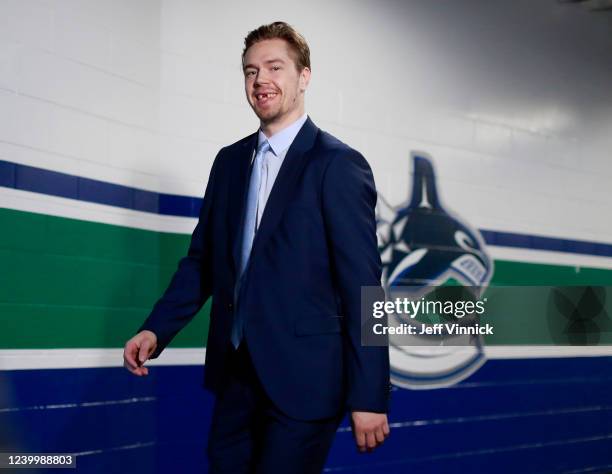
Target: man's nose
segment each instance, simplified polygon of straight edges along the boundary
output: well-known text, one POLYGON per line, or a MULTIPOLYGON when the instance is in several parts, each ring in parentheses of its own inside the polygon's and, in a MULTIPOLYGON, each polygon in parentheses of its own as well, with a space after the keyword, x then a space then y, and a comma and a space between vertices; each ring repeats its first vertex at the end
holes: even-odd
POLYGON ((268 79, 266 73, 261 68, 257 73, 256 75, 255 82, 256 85, 264 84, 268 82, 268 79))

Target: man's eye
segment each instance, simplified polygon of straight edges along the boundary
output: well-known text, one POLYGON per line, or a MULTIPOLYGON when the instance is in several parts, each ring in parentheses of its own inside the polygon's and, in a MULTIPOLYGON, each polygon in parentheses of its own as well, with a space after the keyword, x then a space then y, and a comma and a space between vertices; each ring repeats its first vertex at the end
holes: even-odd
POLYGON ((245 75, 248 76, 254 75, 255 73, 256 72, 252 70, 250 71, 246 71, 245 75))
POLYGON ((281 69, 281 67, 279 66, 274 66, 271 68, 275 71, 277 71, 281 69))

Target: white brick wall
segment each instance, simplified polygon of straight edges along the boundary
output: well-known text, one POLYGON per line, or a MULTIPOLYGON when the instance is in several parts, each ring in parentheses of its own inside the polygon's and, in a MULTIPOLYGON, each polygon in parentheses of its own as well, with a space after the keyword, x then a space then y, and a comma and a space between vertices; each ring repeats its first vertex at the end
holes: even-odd
POLYGON ((481 6, 461 2, 440 4, 423 0, 407 2, 325 2, 317 0, 306 8, 302 2, 273 0, 261 3, 188 0, 0 0, 0 158, 145 188, 200 196, 217 149, 255 130, 258 123, 245 101, 239 63, 245 33, 262 23, 284 18, 304 33, 312 49, 313 74, 306 107, 316 123, 362 151, 371 162, 380 192, 394 205, 407 199, 410 173, 408 158, 412 150, 423 150, 434 158, 443 202, 477 227, 612 242, 612 221, 604 218, 612 209, 612 134, 612 92, 607 85, 612 74, 610 55, 612 29, 604 16, 554 2, 496 1, 481 6))

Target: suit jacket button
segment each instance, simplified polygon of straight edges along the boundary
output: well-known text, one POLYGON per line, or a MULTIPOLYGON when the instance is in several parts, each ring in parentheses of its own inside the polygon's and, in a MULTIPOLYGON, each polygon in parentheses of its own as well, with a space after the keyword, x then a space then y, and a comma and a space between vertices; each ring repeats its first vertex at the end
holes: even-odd
POLYGON ((233 311, 233 305, 232 303, 228 303, 227 307, 229 312, 233 311))

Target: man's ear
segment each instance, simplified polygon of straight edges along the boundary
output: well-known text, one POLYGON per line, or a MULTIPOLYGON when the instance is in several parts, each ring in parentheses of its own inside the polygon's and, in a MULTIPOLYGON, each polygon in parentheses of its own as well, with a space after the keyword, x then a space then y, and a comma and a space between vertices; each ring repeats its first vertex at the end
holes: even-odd
POLYGON ((308 67, 304 67, 300 73, 299 85, 300 87, 300 92, 305 92, 309 84, 310 80, 311 72, 309 68, 308 67))

